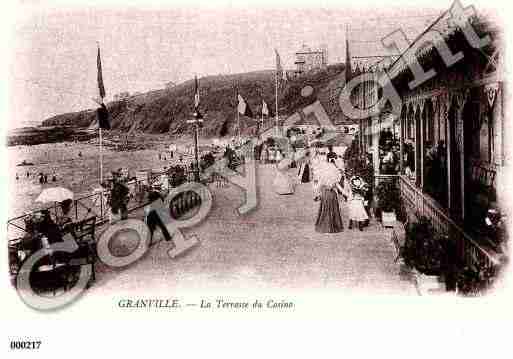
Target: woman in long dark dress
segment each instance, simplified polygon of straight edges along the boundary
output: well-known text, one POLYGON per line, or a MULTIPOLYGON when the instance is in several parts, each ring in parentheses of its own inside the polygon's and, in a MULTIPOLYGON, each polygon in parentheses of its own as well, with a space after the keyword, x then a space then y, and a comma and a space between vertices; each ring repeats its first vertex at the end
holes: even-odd
POLYGON ((301 183, 309 183, 311 179, 310 158, 310 153, 307 151, 302 163, 299 169, 298 174, 301 183))
POLYGON ((340 211, 337 190, 336 185, 331 186, 321 185, 320 190, 321 200, 315 226, 316 231, 322 233, 338 233, 343 231, 343 223, 340 211))
POLYGON ((324 233, 338 233, 343 231, 343 223, 340 210, 337 190, 342 190, 339 183, 342 177, 340 172, 336 166, 324 160, 325 161, 318 162, 314 167, 314 171, 318 187, 318 194, 320 194, 320 203, 315 228, 317 232, 324 233))

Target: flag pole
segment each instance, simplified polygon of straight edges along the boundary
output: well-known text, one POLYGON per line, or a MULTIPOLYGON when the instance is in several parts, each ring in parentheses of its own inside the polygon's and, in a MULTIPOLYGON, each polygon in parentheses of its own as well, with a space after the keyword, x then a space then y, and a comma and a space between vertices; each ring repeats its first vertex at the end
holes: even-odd
MULTIPOLYGON (((99 95, 100 103, 99 101, 100 106, 104 107, 105 88, 104 87, 102 73, 99 41, 97 41, 97 50, 98 48, 97 57, 97 76, 99 95)), ((99 130, 99 134, 100 166, 100 184, 103 183, 103 152, 102 125, 100 115, 98 119, 99 130)))
POLYGON ((238 108, 237 109, 237 118, 238 134, 238 142, 240 143, 241 132, 240 129, 240 116, 238 108))
POLYGON ((258 131, 258 137, 259 139, 261 134, 264 130, 264 117, 263 112, 262 110, 261 117, 260 131, 258 131))
POLYGON ((276 70, 275 79, 275 105, 276 109, 275 116, 276 136, 278 136, 278 74, 276 70))
POLYGON ((99 130, 99 134, 100 158, 100 184, 103 183, 103 162, 102 137, 102 129, 100 125, 99 130))
POLYGON ((237 117, 237 121, 238 139, 239 144, 240 142, 240 134, 241 136, 240 129, 240 119, 239 108, 238 103, 239 105, 239 101, 238 84, 236 87, 236 100, 237 105, 236 107, 237 117))
POLYGON ((195 128, 194 135, 195 157, 195 162, 194 179, 196 182, 200 182, 200 178, 199 169, 200 169, 199 164, 199 122, 198 124, 199 118, 196 118, 195 125, 194 123, 195 128))

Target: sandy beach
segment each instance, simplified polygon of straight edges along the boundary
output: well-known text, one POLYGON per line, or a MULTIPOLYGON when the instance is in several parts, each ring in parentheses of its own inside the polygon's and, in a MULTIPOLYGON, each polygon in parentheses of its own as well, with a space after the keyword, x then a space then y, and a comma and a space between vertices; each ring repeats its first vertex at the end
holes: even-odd
MULTIPOLYGON (((9 218, 21 215, 28 211, 45 206, 34 201, 43 188, 59 186, 72 190, 77 198, 90 193, 99 185, 100 174, 99 157, 99 147, 97 141, 75 143, 71 142, 45 144, 30 146, 18 146, 8 147, 8 157, 9 163, 7 176, 9 188, 9 218), (38 173, 44 173, 48 175, 48 183, 41 185, 38 180, 38 173), (23 161, 34 164, 30 166, 17 166, 23 161), (57 178, 57 182, 51 182, 54 172, 57 178), (15 180, 18 173, 19 180, 15 180)), ((175 154, 172 159, 169 154, 169 144, 180 146, 190 145, 191 140, 186 137, 179 140, 166 140, 159 136, 155 136, 149 149, 130 151, 119 151, 107 146, 103 146, 103 166, 104 176, 120 168, 126 168, 132 176, 138 170, 162 169, 180 163, 179 159, 182 157, 184 163, 190 163, 193 159, 192 154, 175 154), (165 154, 166 160, 159 160, 159 153, 165 154)), ((210 140, 204 140, 200 143, 210 144, 210 140)), ((145 136, 145 141, 152 138, 145 136)))

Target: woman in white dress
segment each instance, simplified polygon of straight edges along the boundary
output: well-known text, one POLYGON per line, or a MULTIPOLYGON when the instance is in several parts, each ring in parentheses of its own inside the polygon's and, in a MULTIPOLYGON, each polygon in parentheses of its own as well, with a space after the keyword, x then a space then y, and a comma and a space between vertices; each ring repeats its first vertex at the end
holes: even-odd
POLYGON ((271 163, 275 163, 276 161, 276 149, 274 147, 270 147, 269 150, 269 162, 271 163))
POLYGON ((261 153, 260 155, 260 159, 261 163, 266 164, 268 163, 269 157, 269 149, 267 143, 264 142, 262 145, 261 153))
POLYGON ((280 149, 278 148, 277 147, 275 154, 275 161, 278 163, 283 160, 283 156, 280 149))
POLYGON ((274 180, 272 185, 275 192, 280 195, 286 195, 294 193, 294 183, 292 179, 286 171, 289 167, 292 161, 286 158, 278 163, 276 166, 277 172, 274 180))
POLYGON ((354 223, 354 226, 358 225, 359 230, 363 231, 364 224, 368 217, 367 213, 364 207, 364 197, 361 191, 364 185, 363 179, 357 176, 353 176, 349 182, 346 177, 344 184, 343 193, 348 203, 349 229, 352 229, 354 223))

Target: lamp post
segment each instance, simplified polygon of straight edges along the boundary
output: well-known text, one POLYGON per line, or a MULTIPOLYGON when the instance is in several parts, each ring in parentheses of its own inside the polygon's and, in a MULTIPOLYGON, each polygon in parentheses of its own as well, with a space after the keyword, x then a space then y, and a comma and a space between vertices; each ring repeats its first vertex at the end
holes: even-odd
POLYGON ((203 117, 199 111, 195 111, 193 114, 193 119, 186 122, 194 125, 194 143, 195 157, 194 180, 197 182, 201 181, 200 180, 199 163, 199 149, 198 145, 199 129, 201 123, 202 125, 203 121, 203 117))

